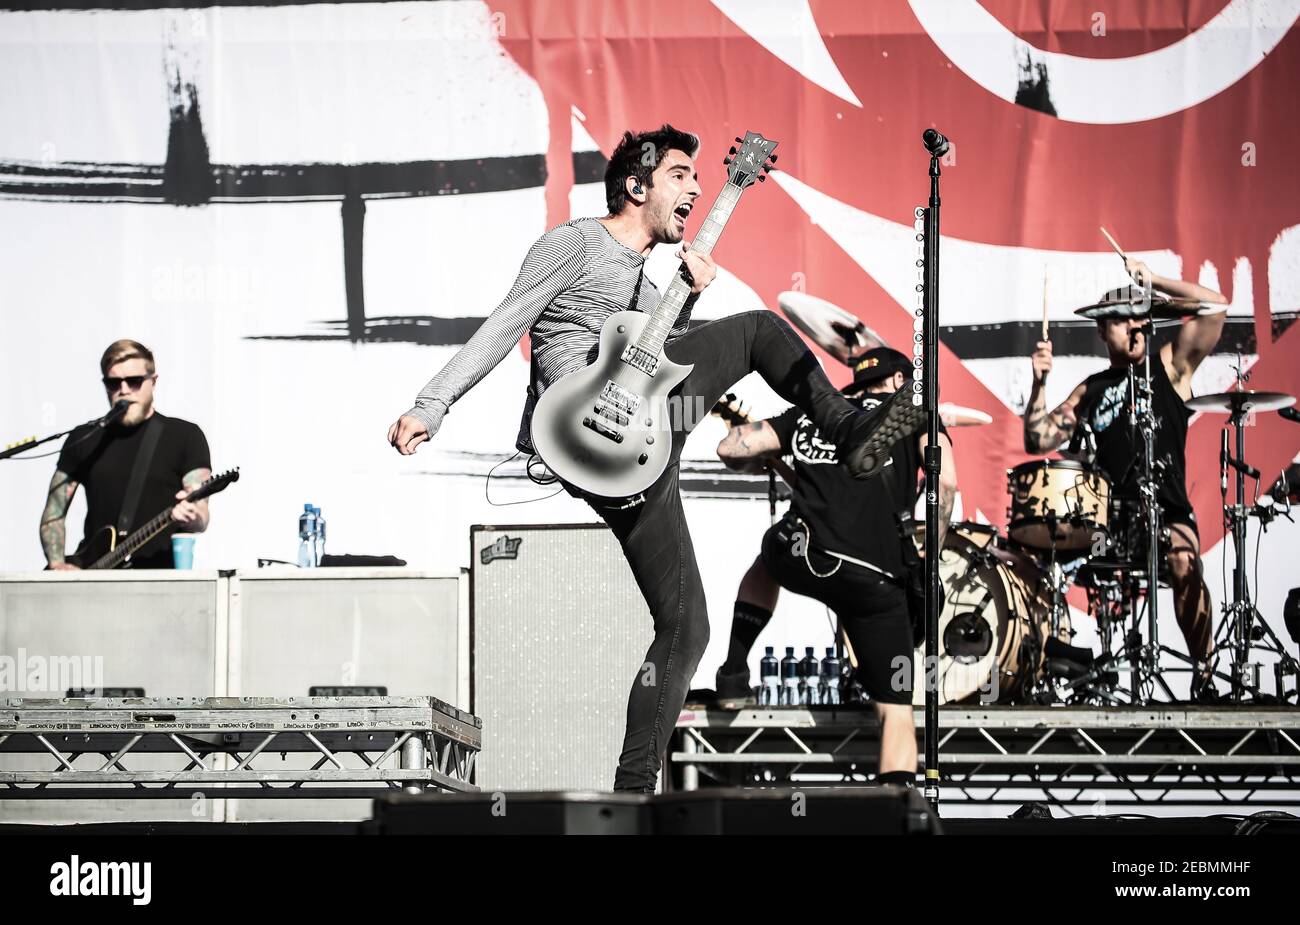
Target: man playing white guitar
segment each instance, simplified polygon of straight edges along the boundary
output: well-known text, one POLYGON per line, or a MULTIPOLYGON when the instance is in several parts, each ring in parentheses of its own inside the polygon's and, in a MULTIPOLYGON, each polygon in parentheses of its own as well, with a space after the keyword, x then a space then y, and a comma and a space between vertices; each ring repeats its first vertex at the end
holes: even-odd
MULTIPOLYGON (((610 158, 605 178, 608 216, 573 220, 548 231, 532 247, 511 290, 476 333, 420 393, 415 404, 388 429, 388 442, 406 456, 435 434, 451 405, 503 360, 526 330, 532 332, 533 398, 565 376, 585 369, 595 361, 605 320, 630 308, 649 313, 659 304, 659 291, 643 274, 644 261, 656 244, 683 242, 686 223, 701 192, 695 168, 698 138, 667 125, 653 132, 626 133, 610 158)), ((672 452, 664 472, 643 492, 627 498, 598 497, 561 480, 570 494, 586 499, 617 537, 652 615, 655 635, 629 697, 625 739, 614 783, 615 790, 653 792, 666 745, 709 636, 705 597, 677 485, 681 448, 698 415, 682 414, 671 429, 672 452)), ((673 393, 681 406, 710 408, 730 385, 757 370, 778 394, 796 406, 846 450, 844 463, 856 477, 874 476, 887 457, 890 444, 920 427, 924 419, 909 401, 888 402, 865 414, 830 384, 812 353, 783 319, 768 310, 748 312, 687 329, 694 302, 717 274, 713 260, 683 244, 679 253, 691 291, 666 341, 664 355, 670 362, 695 367, 673 393)), ((527 409, 519 448, 532 452, 527 409)))

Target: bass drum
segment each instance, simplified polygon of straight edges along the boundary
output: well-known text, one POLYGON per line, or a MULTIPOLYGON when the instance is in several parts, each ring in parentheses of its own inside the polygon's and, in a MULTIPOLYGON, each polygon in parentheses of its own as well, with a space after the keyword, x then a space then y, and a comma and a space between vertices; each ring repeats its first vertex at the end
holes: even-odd
MULTIPOLYGON (((1042 667, 1042 641, 1050 631, 1050 603, 1042 573, 1032 560, 998 547, 996 529, 979 523, 953 524, 946 537, 940 561, 940 578, 946 596, 939 624, 939 664, 931 676, 939 691, 939 703, 1012 703, 1026 701, 1042 667)), ((914 652, 914 704, 923 704, 926 690, 922 673, 924 646, 914 652)), ((1062 639, 1069 641, 1069 621, 1064 617, 1060 631, 1062 639)))

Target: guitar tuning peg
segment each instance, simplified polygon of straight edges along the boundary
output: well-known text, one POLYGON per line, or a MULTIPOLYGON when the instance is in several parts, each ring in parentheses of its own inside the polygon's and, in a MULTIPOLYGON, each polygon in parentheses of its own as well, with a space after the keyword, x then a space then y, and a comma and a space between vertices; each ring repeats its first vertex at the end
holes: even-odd
POLYGON ((730 157, 726 157, 723 161, 724 166, 729 166, 732 162, 730 157))
POLYGON ((735 146, 731 146, 729 150, 729 154, 734 156, 737 152, 737 150, 735 146))
POLYGON ((733 140, 738 143, 743 143, 743 139, 739 136, 736 136, 733 140))
POLYGON ((757 178, 759 182, 764 182, 766 179, 766 174, 759 174, 757 178))
POLYGON ((773 154, 769 156, 769 159, 772 164, 775 164, 778 156, 774 154, 773 154))

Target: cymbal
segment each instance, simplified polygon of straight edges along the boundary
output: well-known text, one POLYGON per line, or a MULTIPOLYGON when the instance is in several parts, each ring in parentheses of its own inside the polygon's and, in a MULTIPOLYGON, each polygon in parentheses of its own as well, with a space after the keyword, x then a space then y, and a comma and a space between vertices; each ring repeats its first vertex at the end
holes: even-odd
POLYGON ((1232 413, 1243 411, 1272 411, 1293 406, 1296 402, 1296 397, 1284 393, 1246 390, 1212 394, 1194 397, 1186 401, 1186 406, 1191 409, 1201 411, 1232 413))
POLYGON ((945 402, 939 404, 939 412, 940 418, 945 427, 979 426, 992 423, 993 419, 991 415, 979 410, 945 402))
POLYGON ((852 365, 849 358, 869 349, 888 345, 883 338, 850 312, 827 300, 799 291, 784 291, 778 295, 778 305, 792 323, 821 348, 847 365, 852 365))
POLYGON ((1093 320, 1132 318, 1177 319, 1194 316, 1204 313, 1209 314, 1224 310, 1224 306, 1202 302, 1194 299, 1171 297, 1151 297, 1137 295, 1126 298, 1108 299, 1075 310, 1075 314, 1093 320))

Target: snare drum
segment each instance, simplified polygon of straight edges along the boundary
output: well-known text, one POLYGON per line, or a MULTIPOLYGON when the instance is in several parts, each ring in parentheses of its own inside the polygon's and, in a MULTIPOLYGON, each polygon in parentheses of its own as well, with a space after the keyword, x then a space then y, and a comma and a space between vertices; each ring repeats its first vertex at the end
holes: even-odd
POLYGON ((1109 519, 1110 484, 1098 470, 1073 460, 1041 460, 1021 464, 1008 471, 1008 492, 1011 497, 1008 536, 1020 544, 1036 549, 1084 553, 1106 538, 1109 519))

